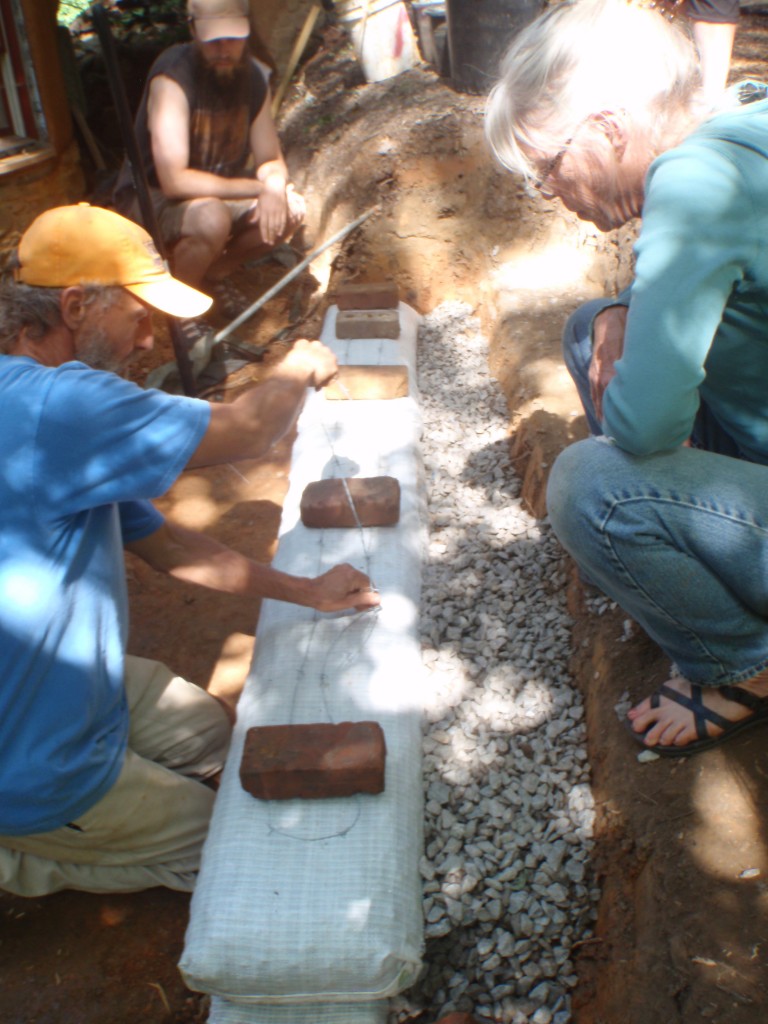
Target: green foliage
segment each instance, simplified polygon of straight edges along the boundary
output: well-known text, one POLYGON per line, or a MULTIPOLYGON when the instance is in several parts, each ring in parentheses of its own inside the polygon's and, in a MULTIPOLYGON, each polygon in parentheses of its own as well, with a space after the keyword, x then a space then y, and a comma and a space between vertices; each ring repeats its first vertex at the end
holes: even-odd
POLYGON ((90 6, 89 0, 59 0, 57 12, 57 18, 59 23, 67 26, 85 10, 90 6))
POLYGON ((116 7, 116 24, 127 32, 138 30, 150 31, 159 28, 186 28, 186 5, 185 0, 117 0, 116 7))
MULTIPOLYGON (((103 4, 108 14, 112 32, 117 40, 126 40, 137 35, 150 40, 155 40, 164 45, 188 39, 186 8, 186 0, 117 0, 113 5, 103 4)), ((92 32, 91 0, 60 0, 58 12, 59 22, 71 26, 78 34, 92 32), (77 19, 76 25, 71 24, 77 19)))

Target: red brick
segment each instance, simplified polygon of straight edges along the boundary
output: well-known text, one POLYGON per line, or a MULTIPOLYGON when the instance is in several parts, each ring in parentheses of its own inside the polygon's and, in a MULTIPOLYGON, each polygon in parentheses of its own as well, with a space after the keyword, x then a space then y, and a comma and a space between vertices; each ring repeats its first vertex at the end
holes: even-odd
POLYGON ((477 1019, 470 1014, 463 1012, 455 1012, 443 1017, 435 1024, 478 1024, 477 1019))
POLYGON ((400 501, 400 485, 396 478, 388 476, 362 478, 346 478, 349 497, 340 477, 312 482, 303 491, 300 506, 302 524, 312 528, 350 528, 358 525, 349 499, 351 497, 360 525, 368 527, 393 525, 399 521, 400 501))
POLYGON ((361 283, 344 282, 335 289, 336 300, 339 310, 397 309, 399 302, 399 294, 396 282, 390 280, 381 282, 361 283))
POLYGON ((409 393, 409 381, 407 367, 400 365, 348 365, 340 365, 337 377, 324 388, 325 397, 329 400, 386 400, 407 397, 409 393))
POLYGON ((399 312, 395 309, 373 309, 369 310, 353 310, 341 311, 337 314, 336 323, 336 337, 342 339, 358 339, 385 338, 394 339, 398 338, 400 333, 399 312))
POLYGON ((383 731, 378 723, 372 721, 284 725, 254 727, 247 731, 240 769, 241 784, 246 791, 259 799, 274 800, 301 798, 313 799, 353 795, 357 793, 377 794, 384 790, 386 746, 383 731))

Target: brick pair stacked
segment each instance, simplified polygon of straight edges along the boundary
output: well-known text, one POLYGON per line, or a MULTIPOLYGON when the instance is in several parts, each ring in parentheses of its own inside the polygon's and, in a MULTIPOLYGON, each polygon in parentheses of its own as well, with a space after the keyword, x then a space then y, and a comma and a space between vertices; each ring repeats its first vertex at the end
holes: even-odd
MULTIPOLYGON (((327 479, 314 482, 305 489, 301 504, 301 517, 304 525, 313 528, 375 527, 393 525, 398 522, 400 494, 398 481, 391 477, 368 477, 370 478, 327 479)), ((375 283, 344 283, 336 289, 336 301, 339 311, 336 318, 336 337, 342 339, 383 338, 396 339, 400 333, 398 288, 394 281, 375 283)), ((326 389, 326 397, 332 400, 378 400, 399 398, 408 396, 408 375, 406 366, 379 366, 348 364, 341 367, 338 378, 326 389)))

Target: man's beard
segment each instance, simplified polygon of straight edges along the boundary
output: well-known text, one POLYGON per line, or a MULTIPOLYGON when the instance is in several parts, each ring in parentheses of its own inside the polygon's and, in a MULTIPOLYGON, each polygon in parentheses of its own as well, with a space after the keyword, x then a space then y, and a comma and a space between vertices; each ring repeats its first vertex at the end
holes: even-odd
POLYGON ((119 359, 115 354, 104 329, 98 326, 94 326, 84 329, 78 341, 76 359, 94 369, 117 373, 121 373, 126 369, 128 360, 119 359))
POLYGON ((231 65, 221 65, 209 64, 200 54, 198 63, 199 81, 199 95, 207 101, 205 105, 211 109, 223 106, 228 108, 234 100, 238 100, 247 95, 248 83, 248 55, 246 50, 238 63, 231 65))

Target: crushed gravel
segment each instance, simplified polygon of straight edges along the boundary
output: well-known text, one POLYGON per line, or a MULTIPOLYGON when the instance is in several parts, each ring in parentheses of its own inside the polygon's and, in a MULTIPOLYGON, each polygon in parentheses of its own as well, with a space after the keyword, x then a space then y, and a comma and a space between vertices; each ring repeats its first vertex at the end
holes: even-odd
POLYGON ((428 491, 429 551, 423 569, 422 644, 429 699, 424 729, 425 853, 421 863, 427 943, 424 972, 417 985, 391 1002, 391 1022, 434 1020, 453 1011, 471 1012, 478 1020, 514 1024, 566 1024, 571 1020, 570 993, 576 982, 571 956, 575 945, 589 937, 599 895, 590 873, 594 807, 589 782, 583 706, 566 670, 571 642, 562 551, 548 525, 529 516, 519 502, 520 483, 509 455, 507 402, 488 370, 488 345, 468 304, 447 301, 423 319, 418 342, 420 402, 424 419, 423 451, 428 491))

